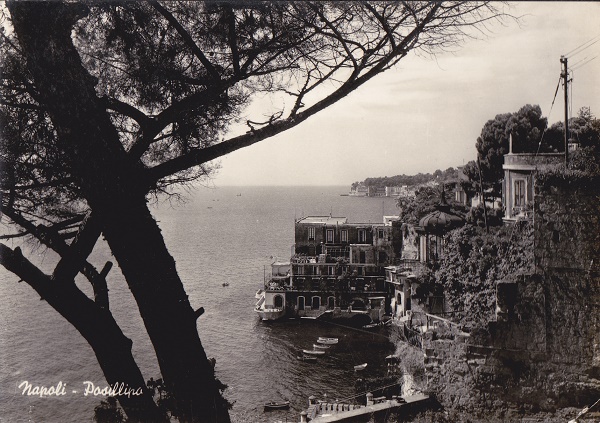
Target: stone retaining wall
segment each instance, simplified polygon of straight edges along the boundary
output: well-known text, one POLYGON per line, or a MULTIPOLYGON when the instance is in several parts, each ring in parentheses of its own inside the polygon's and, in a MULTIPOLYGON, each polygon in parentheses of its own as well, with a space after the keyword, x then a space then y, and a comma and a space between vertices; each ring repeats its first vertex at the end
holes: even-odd
POLYGON ((488 412, 492 410, 519 412, 551 411, 564 407, 582 407, 600 399, 600 187, 588 186, 576 190, 553 188, 542 191, 537 188, 534 206, 535 255, 536 274, 515 277, 497 284, 497 319, 489 323, 486 329, 472 333, 470 337, 456 337, 452 339, 439 339, 440 335, 433 332, 425 335, 423 341, 425 370, 428 388, 444 406, 454 410, 488 412))

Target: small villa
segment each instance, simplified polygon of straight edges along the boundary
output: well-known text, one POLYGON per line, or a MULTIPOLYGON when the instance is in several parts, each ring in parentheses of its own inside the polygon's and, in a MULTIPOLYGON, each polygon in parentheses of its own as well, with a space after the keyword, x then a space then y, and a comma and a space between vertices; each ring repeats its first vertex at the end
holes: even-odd
POLYGON ((511 223, 523 218, 528 218, 533 206, 533 202, 535 178, 535 173, 550 166, 559 164, 565 160, 565 153, 512 153, 512 137, 509 142, 509 153, 504 156, 504 162, 503 203, 505 206, 505 214, 503 220, 507 223, 511 223))

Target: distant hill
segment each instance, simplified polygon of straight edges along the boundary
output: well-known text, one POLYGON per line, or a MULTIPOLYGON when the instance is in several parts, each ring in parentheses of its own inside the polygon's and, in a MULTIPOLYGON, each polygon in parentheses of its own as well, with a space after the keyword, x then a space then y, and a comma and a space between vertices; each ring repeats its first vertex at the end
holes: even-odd
POLYGON ((426 182, 436 181, 441 182, 454 181, 458 179, 458 169, 450 167, 444 171, 436 170, 433 174, 429 173, 419 173, 415 175, 398 175, 390 177, 370 177, 361 182, 354 182, 351 187, 354 189, 362 183, 364 186, 372 186, 380 188, 387 186, 413 186, 428 183, 426 182))

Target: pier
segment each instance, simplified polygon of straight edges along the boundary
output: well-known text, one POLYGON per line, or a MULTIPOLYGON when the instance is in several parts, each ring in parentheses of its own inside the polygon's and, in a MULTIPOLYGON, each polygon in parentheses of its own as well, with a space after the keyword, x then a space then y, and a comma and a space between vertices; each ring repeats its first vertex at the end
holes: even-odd
POLYGON ((379 413, 380 412, 407 407, 427 401, 430 397, 424 394, 419 394, 403 397, 394 397, 390 400, 383 397, 375 398, 369 393, 367 396, 367 406, 361 405, 337 403, 331 403, 314 400, 314 397, 309 398, 309 409, 301 414, 301 423, 309 422, 314 423, 347 422, 354 421, 354 419, 379 413))

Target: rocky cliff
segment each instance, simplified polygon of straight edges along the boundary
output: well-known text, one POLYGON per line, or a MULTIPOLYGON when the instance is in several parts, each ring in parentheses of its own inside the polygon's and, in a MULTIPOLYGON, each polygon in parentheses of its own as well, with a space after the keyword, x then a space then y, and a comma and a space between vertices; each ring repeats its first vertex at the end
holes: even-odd
POLYGON ((496 316, 485 328, 475 331, 468 336, 430 331, 423 338, 427 387, 446 409, 486 414, 493 410, 499 416, 540 411, 554 412, 563 407, 583 407, 600 399, 600 186, 593 184, 582 184, 559 187, 541 183, 536 188, 533 220, 535 269, 533 273, 496 282, 496 316))

